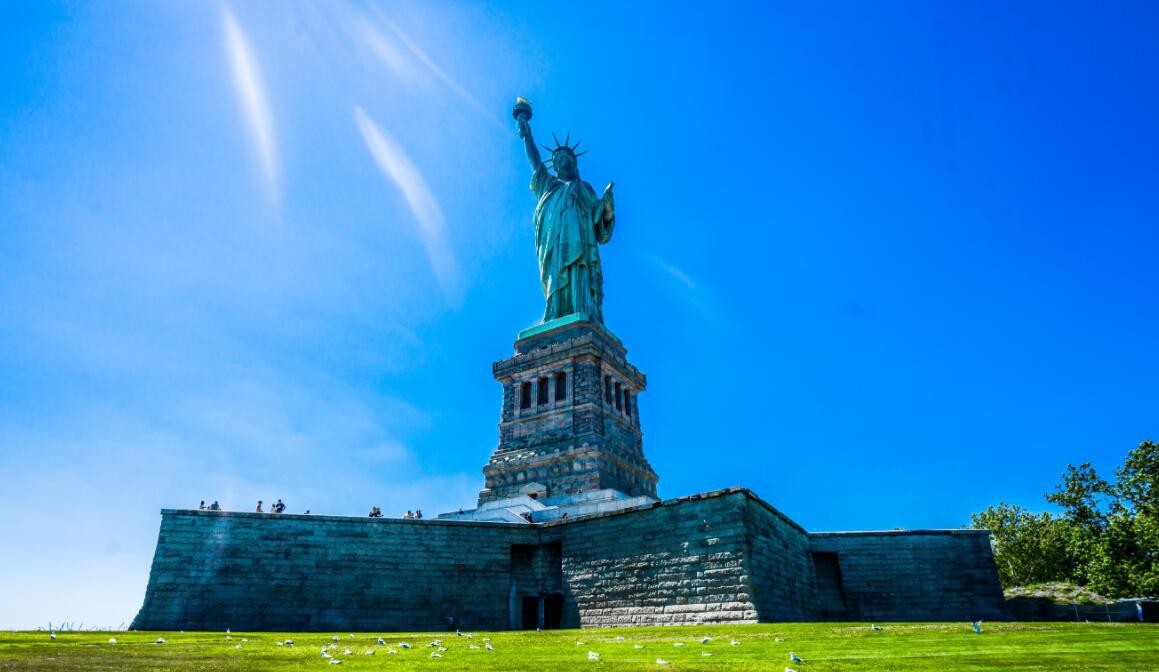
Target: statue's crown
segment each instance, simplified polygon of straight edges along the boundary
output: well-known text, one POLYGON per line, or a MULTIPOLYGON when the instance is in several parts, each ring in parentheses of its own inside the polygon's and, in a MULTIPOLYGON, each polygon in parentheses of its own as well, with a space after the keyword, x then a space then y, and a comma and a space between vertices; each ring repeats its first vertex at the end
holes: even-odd
POLYGON ((568 152, 574 159, 587 153, 586 151, 580 152, 576 151, 582 142, 582 140, 578 140, 574 145, 570 145, 570 130, 562 143, 561 143, 555 133, 552 134, 556 144, 554 148, 542 145, 552 156, 561 151, 568 152))

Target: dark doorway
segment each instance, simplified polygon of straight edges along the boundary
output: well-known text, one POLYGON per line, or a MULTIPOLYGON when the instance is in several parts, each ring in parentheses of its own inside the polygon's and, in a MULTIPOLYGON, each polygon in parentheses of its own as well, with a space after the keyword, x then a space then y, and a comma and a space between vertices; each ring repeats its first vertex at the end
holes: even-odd
POLYGON ((525 630, 533 630, 539 628, 539 610, 540 598, 536 596, 526 596, 522 598, 522 620, 521 627, 525 630))
POLYGON ((816 584, 817 603, 821 618, 825 620, 840 620, 846 616, 846 607, 841 570, 837 552, 812 552, 811 556, 816 584))
POLYGON ((564 598, 562 594, 549 594, 544 599, 544 629, 560 629, 563 618, 564 598))

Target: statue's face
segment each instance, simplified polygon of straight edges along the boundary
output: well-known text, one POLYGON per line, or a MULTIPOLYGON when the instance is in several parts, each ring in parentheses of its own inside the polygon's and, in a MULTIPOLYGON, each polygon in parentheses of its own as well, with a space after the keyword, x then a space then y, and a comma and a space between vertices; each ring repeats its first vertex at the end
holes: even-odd
POLYGON ((562 151, 558 151, 553 154, 552 163, 558 177, 564 180, 575 180, 578 176, 578 169, 576 159, 570 152, 562 151))

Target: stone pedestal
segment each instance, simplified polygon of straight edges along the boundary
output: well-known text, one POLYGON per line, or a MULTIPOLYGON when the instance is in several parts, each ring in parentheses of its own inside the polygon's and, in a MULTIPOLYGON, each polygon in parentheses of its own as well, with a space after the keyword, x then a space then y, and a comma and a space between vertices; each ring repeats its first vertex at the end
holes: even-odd
POLYGON ((515 356, 493 364, 494 377, 504 386, 499 445, 484 469, 485 487, 480 493, 479 504, 524 495, 543 499, 612 488, 629 496, 656 496, 657 476, 643 455, 637 396, 646 388, 646 376, 627 361, 624 345, 609 330, 581 315, 571 315, 522 332, 515 344, 515 356))

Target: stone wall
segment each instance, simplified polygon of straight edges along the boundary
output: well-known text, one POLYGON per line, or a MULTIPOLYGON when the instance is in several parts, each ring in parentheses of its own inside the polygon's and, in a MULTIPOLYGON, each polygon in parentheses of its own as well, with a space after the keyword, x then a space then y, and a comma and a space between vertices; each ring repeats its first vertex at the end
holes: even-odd
POLYGON ((410 520, 165 510, 144 606, 132 626, 137 629, 372 631, 439 630, 449 628, 448 616, 467 629, 504 629, 524 625, 524 611, 536 610, 541 623, 552 614, 563 627, 833 620, 888 621, 997 619, 1006 615, 987 533, 970 530, 809 534, 747 489, 727 489, 594 516, 532 525, 444 520, 410 520))
POLYGON ((145 601, 132 627, 138 629, 371 631, 446 630, 452 614, 467 628, 503 628, 510 627, 511 545, 538 543, 536 531, 529 527, 490 523, 165 510, 145 601))
POLYGON ((810 551, 836 553, 844 595, 846 614, 839 620, 952 621, 1006 618, 1002 591, 992 553, 988 530, 933 530, 836 533, 816 533, 810 535, 810 551))
POLYGON ((648 507, 567 523, 552 523, 543 527, 543 541, 561 540, 563 551, 563 577, 566 591, 564 627, 590 627, 716 623, 755 623, 758 617, 750 593, 744 496, 693 497, 656 503, 648 507))
POLYGON ((747 491, 743 490, 748 547, 754 603, 762 621, 809 621, 817 618, 814 603, 814 579, 808 554, 809 540, 805 531, 777 510, 747 491))

